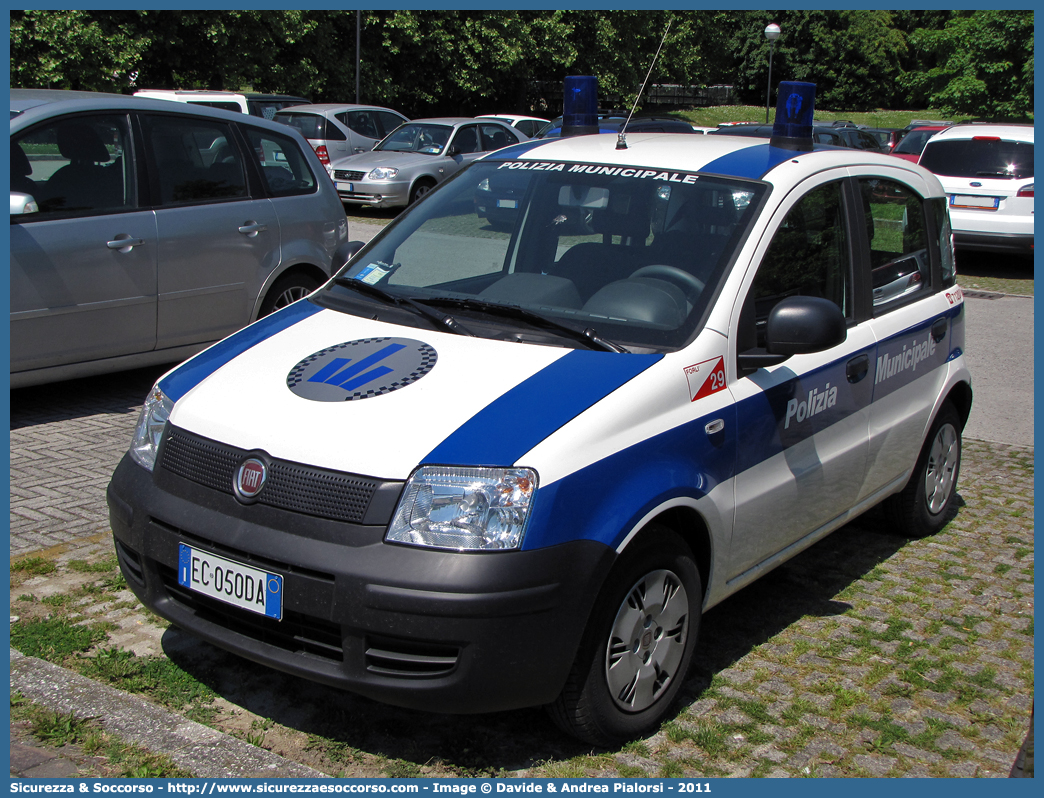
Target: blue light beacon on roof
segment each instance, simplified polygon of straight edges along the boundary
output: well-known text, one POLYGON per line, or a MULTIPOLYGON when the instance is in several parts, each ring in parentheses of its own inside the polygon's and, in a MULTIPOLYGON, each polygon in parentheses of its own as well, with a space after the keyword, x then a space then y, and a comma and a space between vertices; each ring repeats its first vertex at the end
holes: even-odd
POLYGON ((780 83, 778 88, 776 113, 770 142, 772 146, 790 150, 809 151, 813 150, 813 124, 815 97, 815 83, 785 81, 780 83))
POLYGON ((598 82, 596 76, 568 76, 564 78, 563 95, 563 117, 561 135, 562 137, 600 133, 597 112, 598 82))

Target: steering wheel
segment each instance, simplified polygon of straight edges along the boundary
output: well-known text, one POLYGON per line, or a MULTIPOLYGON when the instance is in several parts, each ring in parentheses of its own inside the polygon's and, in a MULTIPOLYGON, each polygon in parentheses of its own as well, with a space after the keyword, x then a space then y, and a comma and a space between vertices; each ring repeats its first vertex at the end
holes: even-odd
POLYGON ((682 290, 690 301, 694 301, 705 288, 705 283, 690 273, 680 268, 665 264, 652 264, 640 268, 631 274, 630 278, 650 277, 661 278, 674 284, 682 290))

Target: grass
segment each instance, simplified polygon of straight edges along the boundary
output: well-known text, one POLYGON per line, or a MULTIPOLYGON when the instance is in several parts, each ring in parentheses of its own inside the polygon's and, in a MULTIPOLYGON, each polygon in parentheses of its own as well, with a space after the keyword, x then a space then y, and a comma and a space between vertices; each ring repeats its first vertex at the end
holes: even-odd
MULTIPOLYGON (((971 118, 966 116, 945 116, 940 111, 926 110, 882 110, 868 112, 857 112, 817 110, 814 118, 815 122, 849 121, 857 125, 879 128, 904 128, 915 120, 926 119, 940 120, 947 119, 956 122, 965 121, 971 118)), ((672 113, 671 115, 683 118, 695 125, 713 127, 725 122, 748 122, 765 123, 766 106, 732 106, 714 106, 672 113)), ((775 110, 771 107, 769 116, 770 122, 775 110)))
POLYGON ((82 770, 76 775, 83 776, 134 778, 192 778, 195 774, 177 765, 169 756, 154 753, 106 732, 93 720, 80 718, 72 713, 59 713, 34 703, 16 693, 11 695, 11 720, 15 723, 25 723, 32 737, 46 745, 60 749, 63 755, 69 758, 101 758, 101 763, 93 759, 81 765, 82 770))

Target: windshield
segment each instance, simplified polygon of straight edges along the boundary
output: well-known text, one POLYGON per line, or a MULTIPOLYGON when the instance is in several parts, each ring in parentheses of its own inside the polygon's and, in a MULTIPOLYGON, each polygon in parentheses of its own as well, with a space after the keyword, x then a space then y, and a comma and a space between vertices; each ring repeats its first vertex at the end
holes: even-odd
MULTIPOLYGON (((682 347, 693 335, 749 226, 765 184, 644 168, 517 161, 480 161, 460 173, 404 214, 355 258, 343 275, 382 289, 389 294, 443 307, 475 335, 567 346, 582 345, 495 312, 495 306, 519 306, 565 327, 600 337, 629 351, 667 351, 682 347)), ((315 299, 321 304, 361 315, 368 312, 349 279, 329 284, 315 299)), ((402 324, 424 325, 423 318, 404 315, 402 324)))
POLYGON ((1021 179, 1033 177, 1033 143, 1007 140, 994 137, 979 137, 972 139, 935 141, 925 151, 920 164, 937 174, 955 177, 970 178, 982 177, 1006 179, 1021 179))
POLYGON ((373 150, 382 151, 391 151, 414 152, 436 155, 441 153, 449 138, 452 130, 450 126, 431 124, 404 124, 395 130, 376 146, 373 150))

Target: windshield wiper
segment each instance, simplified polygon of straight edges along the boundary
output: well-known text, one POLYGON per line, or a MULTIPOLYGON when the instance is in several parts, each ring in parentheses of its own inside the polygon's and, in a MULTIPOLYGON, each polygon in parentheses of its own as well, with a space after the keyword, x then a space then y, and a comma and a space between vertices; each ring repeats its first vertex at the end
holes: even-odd
POLYGON ((452 333, 467 336, 475 337, 475 334, 459 323, 450 315, 436 311, 408 297, 401 297, 377 287, 353 278, 341 276, 334 279, 336 285, 342 286, 381 300, 389 304, 406 307, 431 321, 440 327, 452 333))
POLYGON ((426 297, 417 301, 432 305, 445 305, 486 312, 493 314, 526 321, 532 325, 553 330, 596 349, 620 353, 629 353, 629 350, 614 342, 600 337, 593 328, 586 328, 582 331, 517 305, 508 305, 471 298, 457 297, 426 297))

